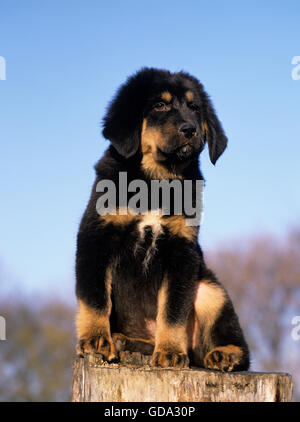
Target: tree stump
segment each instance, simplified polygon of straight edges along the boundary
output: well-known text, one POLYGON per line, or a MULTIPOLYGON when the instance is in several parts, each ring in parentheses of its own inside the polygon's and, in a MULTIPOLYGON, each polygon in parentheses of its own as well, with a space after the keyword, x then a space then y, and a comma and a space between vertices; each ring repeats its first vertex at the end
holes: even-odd
POLYGON ((139 353, 121 352, 119 364, 110 364, 103 362, 101 354, 87 355, 83 358, 74 359, 73 372, 72 401, 77 402, 287 402, 292 400, 292 379, 290 375, 285 373, 266 373, 246 372, 224 373, 196 368, 182 369, 168 369, 150 368, 149 363, 150 357, 139 353))

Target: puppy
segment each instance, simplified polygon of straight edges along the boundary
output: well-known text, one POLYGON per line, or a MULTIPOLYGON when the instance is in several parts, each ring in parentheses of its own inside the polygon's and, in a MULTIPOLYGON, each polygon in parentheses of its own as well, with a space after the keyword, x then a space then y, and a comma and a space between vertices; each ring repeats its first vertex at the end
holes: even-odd
MULTIPOLYGON (((249 351, 229 296, 214 274, 206 267, 198 240, 199 224, 188 225, 186 212, 177 213, 174 194, 167 213, 163 207, 161 197, 154 213, 149 202, 144 213, 131 212, 130 201, 135 200, 132 188, 137 181, 151 190, 153 180, 179 183, 183 198, 187 188, 184 181, 192 181, 191 203, 195 205, 198 181, 203 181, 198 162, 199 155, 207 144, 211 161, 214 165, 227 146, 227 139, 209 98, 198 80, 187 73, 181 72, 177 73, 145 67, 130 78, 122 85, 108 108, 103 125, 103 136, 111 142, 104 156, 96 165, 96 178, 88 205, 81 222, 77 240, 76 273, 78 354, 100 352, 106 361, 117 360, 119 350, 139 351, 151 355, 151 364, 156 367, 173 367, 180 368, 192 365, 222 371, 239 371, 249 369, 249 351), (107 193, 99 185, 103 180, 113 185, 115 211, 110 213, 99 212, 99 203, 107 193), (128 201, 124 204, 125 189, 128 201), (123 189, 118 190, 122 181, 123 189)), ((140 195, 139 200, 149 199, 140 195)))

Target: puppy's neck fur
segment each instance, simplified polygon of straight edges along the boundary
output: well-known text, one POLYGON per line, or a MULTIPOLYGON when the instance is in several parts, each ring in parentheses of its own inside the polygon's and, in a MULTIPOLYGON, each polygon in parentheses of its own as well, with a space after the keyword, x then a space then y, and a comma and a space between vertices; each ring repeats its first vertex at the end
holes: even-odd
POLYGON ((155 160, 154 159, 151 152, 147 154, 144 154, 142 158, 141 165, 143 171, 146 175, 152 179, 156 180, 175 179, 183 179, 182 171, 185 167, 189 165, 189 163, 185 163, 180 165, 176 165, 168 166, 155 160))

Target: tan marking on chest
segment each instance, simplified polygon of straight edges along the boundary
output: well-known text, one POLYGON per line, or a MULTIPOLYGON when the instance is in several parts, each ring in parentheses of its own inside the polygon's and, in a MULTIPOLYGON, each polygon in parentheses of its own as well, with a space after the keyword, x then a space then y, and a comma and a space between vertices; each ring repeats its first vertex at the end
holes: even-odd
POLYGON ((122 226, 130 224, 134 221, 137 222, 137 226, 140 237, 140 241, 144 239, 145 227, 150 226, 153 234, 154 243, 163 232, 163 228, 166 227, 173 236, 183 237, 193 242, 197 237, 198 231, 198 226, 187 226, 185 217, 182 215, 169 216, 162 218, 163 214, 161 209, 155 214, 150 212, 147 214, 135 214, 127 207, 122 207, 117 209, 115 215, 109 214, 100 216, 100 221, 107 223, 111 223, 122 226))
POLYGON ((184 216, 182 215, 177 215, 175 216, 171 216, 164 219, 163 223, 168 229, 172 235, 176 236, 183 237, 191 241, 195 240, 197 237, 198 231, 198 227, 196 226, 189 226, 186 224, 186 220, 184 216))
POLYGON ((107 223, 112 223, 118 225, 127 225, 133 222, 134 221, 138 221, 140 220, 142 216, 138 214, 138 215, 133 213, 128 207, 121 207, 116 209, 116 213, 115 214, 111 214, 101 215, 100 217, 100 221, 109 224, 107 223))

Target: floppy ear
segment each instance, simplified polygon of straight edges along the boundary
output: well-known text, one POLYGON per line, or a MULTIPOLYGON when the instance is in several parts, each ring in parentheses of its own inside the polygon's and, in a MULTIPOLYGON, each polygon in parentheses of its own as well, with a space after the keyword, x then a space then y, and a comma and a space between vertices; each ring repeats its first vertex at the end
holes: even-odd
POLYGON ((133 156, 139 149, 145 103, 151 94, 154 81, 159 80, 170 75, 169 71, 160 70, 153 68, 148 68, 144 67, 127 79, 117 92, 108 109, 103 121, 103 136, 111 141, 112 144, 119 153, 126 158, 133 156))
POLYGON ((214 165, 218 159, 223 152, 226 148, 228 140, 223 130, 221 123, 218 118, 212 105, 206 93, 202 91, 203 104, 204 108, 203 116, 202 129, 203 133, 208 144, 210 160, 214 165))
POLYGON ((215 111, 213 106, 208 96, 199 80, 193 76, 185 72, 180 72, 181 75, 189 80, 193 83, 195 88, 200 96, 202 105, 201 122, 202 134, 204 138, 204 142, 206 141, 208 144, 210 160, 214 165, 218 159, 223 152, 226 148, 228 140, 223 130, 221 123, 218 118, 215 111))
POLYGON ((118 152, 118 153, 126 158, 130 157, 136 153, 139 147, 142 121, 142 105, 139 99, 140 93, 138 93, 134 78, 130 78, 125 84, 121 86, 108 108, 107 113, 103 121, 103 129, 102 133, 105 138, 110 140, 112 144, 118 152))

